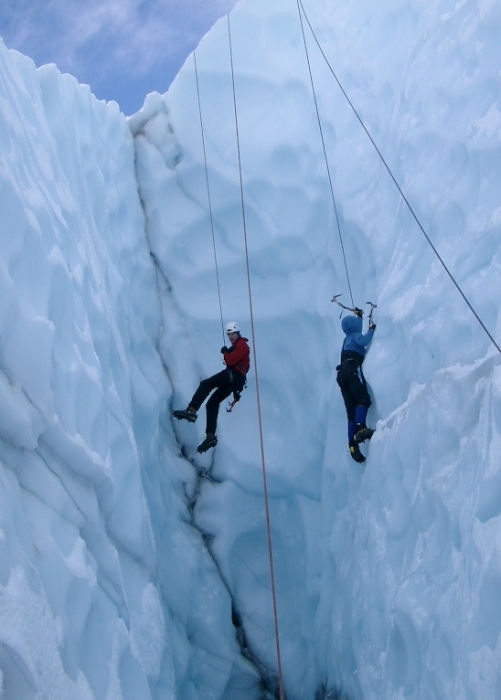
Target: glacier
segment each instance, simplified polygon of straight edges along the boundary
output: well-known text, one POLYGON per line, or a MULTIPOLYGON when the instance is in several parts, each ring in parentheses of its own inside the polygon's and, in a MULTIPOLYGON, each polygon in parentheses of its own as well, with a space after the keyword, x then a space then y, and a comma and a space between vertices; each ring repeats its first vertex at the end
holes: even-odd
POLYGON ((329 66, 301 14, 330 172, 326 170, 297 1, 243 0, 211 29, 165 94, 150 93, 140 111, 129 118, 52 64, 36 69, 30 58, 0 46, 0 699, 13 700, 262 700, 284 696, 289 700, 484 700, 501 697, 501 471, 501 354, 462 297, 423 234, 337 83, 332 68, 443 261, 493 339, 500 343, 501 179, 501 7, 492 0, 387 0, 334 6, 326 0, 311 0, 303 5, 329 66), (351 461, 347 448, 345 411, 334 376, 343 335, 333 294, 350 306, 350 289, 358 307, 377 302, 375 336, 364 366, 374 402, 368 418, 375 431, 363 466, 351 461), (195 426, 171 420, 171 410, 185 406, 201 378, 221 370, 222 320, 236 320, 250 338, 254 316, 252 350, 256 362, 241 400, 230 414, 220 409, 217 449, 200 457, 195 453, 204 429, 203 410, 195 426), (280 679, 274 628, 260 447, 266 466, 281 660, 280 679))

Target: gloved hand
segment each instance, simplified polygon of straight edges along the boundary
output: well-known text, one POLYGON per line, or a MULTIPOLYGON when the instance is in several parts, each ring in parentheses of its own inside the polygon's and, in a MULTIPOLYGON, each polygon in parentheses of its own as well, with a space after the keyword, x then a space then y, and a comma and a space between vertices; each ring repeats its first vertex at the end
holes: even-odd
POLYGON ((223 346, 220 351, 223 355, 224 354, 230 351, 229 350, 226 346, 223 346))
POLYGON ((369 330, 374 330, 376 329, 376 325, 374 321, 371 319, 369 322, 369 330))
POLYGON ((363 316, 363 310, 358 308, 359 307, 355 307, 353 310, 354 314, 359 317, 362 318, 363 316))

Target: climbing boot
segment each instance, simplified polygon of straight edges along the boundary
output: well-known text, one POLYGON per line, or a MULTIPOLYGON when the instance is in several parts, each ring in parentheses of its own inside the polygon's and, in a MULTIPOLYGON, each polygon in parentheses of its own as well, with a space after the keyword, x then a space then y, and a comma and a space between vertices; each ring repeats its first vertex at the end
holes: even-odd
POLYGON ((369 428, 364 425, 360 425, 357 429, 354 436, 354 441, 358 444, 371 439, 375 431, 373 429, 369 428))
POLYGON ((217 438, 213 433, 209 433, 203 442, 197 447, 197 452, 203 453, 216 446, 217 444, 217 438))
POLYGON ((172 412, 173 416, 180 420, 186 420, 193 423, 197 420, 197 416, 196 410, 193 407, 189 406, 186 410, 176 410, 172 412))
POLYGON ((363 454, 361 452, 357 444, 353 439, 350 443, 349 447, 351 456, 356 462, 361 463, 365 462, 365 458, 363 454))

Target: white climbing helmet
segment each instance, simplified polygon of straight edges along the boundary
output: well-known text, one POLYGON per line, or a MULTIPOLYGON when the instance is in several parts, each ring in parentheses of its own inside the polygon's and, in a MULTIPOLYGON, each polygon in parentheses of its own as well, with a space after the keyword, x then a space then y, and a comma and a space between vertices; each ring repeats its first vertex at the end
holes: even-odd
POLYGON ((233 321, 226 324, 226 333, 239 333, 240 329, 237 323, 233 321))

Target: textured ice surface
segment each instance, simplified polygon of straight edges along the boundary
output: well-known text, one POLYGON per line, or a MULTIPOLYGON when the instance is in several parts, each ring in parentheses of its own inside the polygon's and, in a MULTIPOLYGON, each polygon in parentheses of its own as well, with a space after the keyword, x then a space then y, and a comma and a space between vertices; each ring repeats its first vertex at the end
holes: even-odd
MULTIPOLYGON (((203 409, 195 426, 170 421, 170 408, 185 407, 200 378, 220 370, 222 337, 193 60, 191 56, 167 95, 149 94, 141 111, 129 120, 51 65, 36 70, 30 60, 0 46, 0 692, 7 698, 250 700, 263 697, 260 676, 269 680, 276 668, 254 367, 242 399, 232 414, 220 413, 217 450, 195 459, 198 466, 211 467, 214 481, 198 480, 191 459, 204 431, 203 409)), ((351 700, 483 700, 501 695, 500 430, 500 357, 463 301, 410 214, 306 32, 355 304, 377 301, 377 331, 364 367, 374 400, 368 419, 376 428, 363 468, 348 457, 344 410, 334 377, 342 336, 332 294, 350 299, 295 2, 246 0, 231 14, 231 25, 255 333, 252 344, 259 375, 285 689, 288 700, 305 700, 337 689, 351 700)), ((501 111, 499 90, 501 9, 493 3, 361 1, 352 7, 316 0, 305 6, 327 55, 434 244, 491 333, 499 340, 501 111)), ((236 319, 250 337, 250 319, 227 25, 223 18, 196 50, 224 321, 236 319)))
POLYGON ((161 315, 155 271, 147 243, 134 166, 134 144, 126 121, 116 106, 97 101, 86 87, 49 65, 37 71, 30 60, 0 46, 1 65, 0 316, 1 331, 0 423, 0 685, 2 698, 34 698, 199 698, 201 686, 212 689, 204 697, 223 697, 226 688, 239 687, 232 697, 252 697, 258 674, 241 658, 231 621, 230 599, 198 534, 191 528, 183 483, 194 482, 193 469, 180 460, 165 413, 171 387, 157 349, 161 315))
MULTIPOLYGON (((349 297, 297 16, 288 2, 248 2, 237 7, 231 17, 246 217, 266 449, 285 683, 289 698, 311 697, 322 682, 355 698, 485 697, 498 694, 499 673, 484 669, 498 663, 499 555, 494 536, 501 507, 496 456, 499 439, 499 358, 429 246, 310 41, 309 48, 355 302, 378 301, 378 329, 365 366, 375 400, 370 416, 377 429, 364 471, 348 459, 343 410, 333 377, 342 335, 329 300, 334 292, 349 297)), ((499 337, 499 215, 496 190, 499 173, 498 73, 500 65, 492 31, 501 18, 495 6, 472 7, 443 2, 426 4, 341 7, 311 3, 309 16, 344 85, 435 245, 491 332, 499 337)), ((135 124, 139 179, 151 244, 170 287, 168 301, 183 319, 184 333, 164 342, 167 364, 182 371, 173 373, 174 404, 185 405, 200 377, 218 370, 218 305, 193 60, 189 60, 166 98, 151 95, 135 124)), ((266 587, 264 518, 260 501, 258 437, 252 372, 247 393, 232 417, 222 415, 213 472, 224 484, 203 488, 195 510, 196 521, 214 536, 213 548, 223 565, 255 650, 273 659, 273 630, 261 604, 266 587)), ((249 321, 231 78, 226 20, 221 20, 196 51, 224 318, 236 317, 247 330, 249 321)), ((203 413, 196 428, 179 427, 179 437, 193 449, 203 431, 203 413)))

